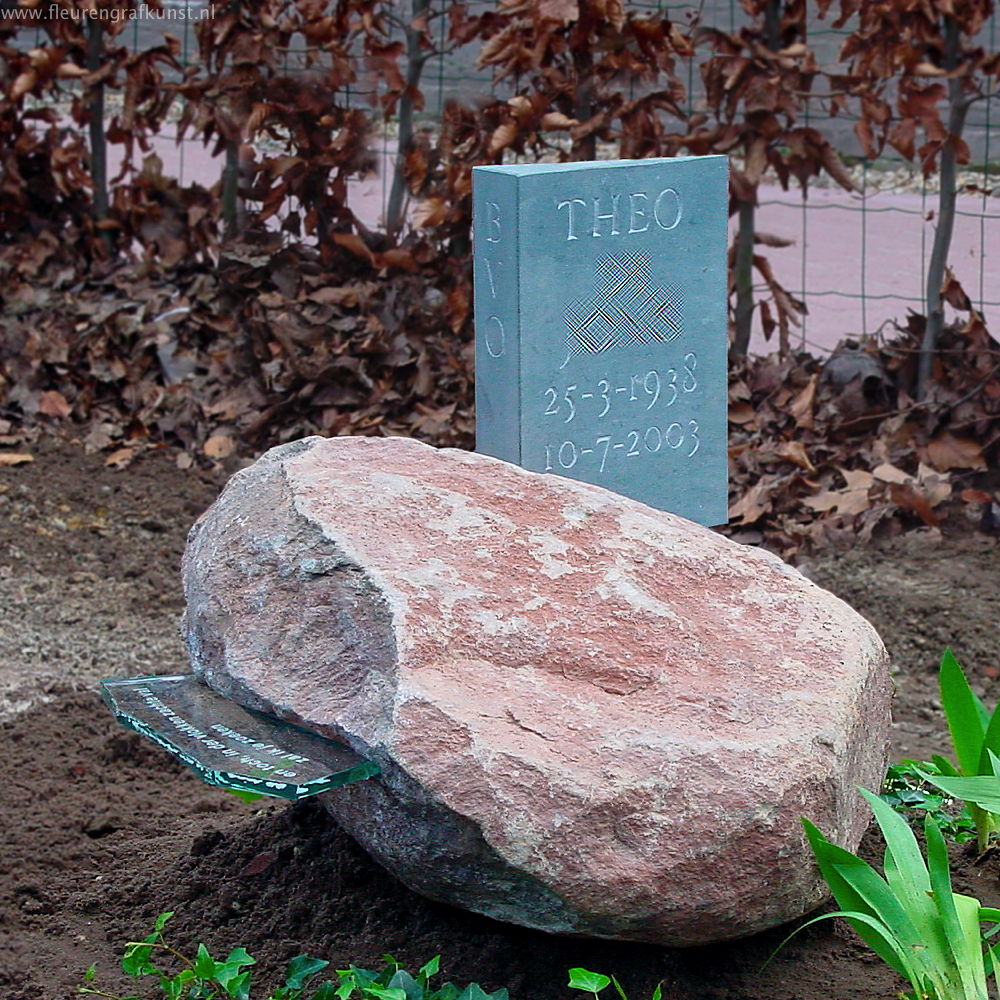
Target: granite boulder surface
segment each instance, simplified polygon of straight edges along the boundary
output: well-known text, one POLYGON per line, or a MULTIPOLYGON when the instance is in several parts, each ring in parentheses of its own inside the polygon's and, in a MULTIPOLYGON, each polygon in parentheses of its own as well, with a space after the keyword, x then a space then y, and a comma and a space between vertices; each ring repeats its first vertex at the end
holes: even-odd
POLYGON ((273 449, 237 475, 191 531, 183 563, 186 641, 196 672, 223 694, 349 744, 382 767, 382 776, 324 794, 325 807, 362 846, 414 891, 494 918, 557 933, 687 946, 746 935, 802 915, 825 895, 802 834, 800 816, 807 816, 837 842, 853 850, 870 820, 856 786, 877 787, 884 771, 890 696, 886 651, 873 628, 851 608, 773 556, 596 486, 526 471, 496 459, 399 438, 310 438, 273 449))

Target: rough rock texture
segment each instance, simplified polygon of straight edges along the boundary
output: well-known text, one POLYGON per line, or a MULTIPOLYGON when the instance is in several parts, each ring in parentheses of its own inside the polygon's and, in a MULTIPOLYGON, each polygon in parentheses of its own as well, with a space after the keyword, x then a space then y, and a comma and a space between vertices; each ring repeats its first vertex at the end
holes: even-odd
POLYGON ((838 842, 854 848, 869 820, 855 785, 877 786, 883 772, 890 694, 884 647, 872 627, 849 607, 767 553, 737 545, 705 528, 589 485, 528 472, 494 459, 403 439, 311 438, 272 450, 236 477, 191 532, 184 562, 185 634, 194 665, 212 686, 242 702, 344 740, 382 765, 384 776, 325 794, 326 807, 366 849, 416 891, 490 916, 549 931, 684 945, 741 936, 796 917, 823 897, 801 833, 800 816, 807 815, 838 842))

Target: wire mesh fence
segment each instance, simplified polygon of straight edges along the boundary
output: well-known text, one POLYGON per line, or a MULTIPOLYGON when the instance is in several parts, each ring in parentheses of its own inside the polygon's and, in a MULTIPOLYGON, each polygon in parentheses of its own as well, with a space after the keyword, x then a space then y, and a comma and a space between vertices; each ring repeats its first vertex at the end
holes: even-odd
MULTIPOLYGON (((843 335, 873 335, 893 322, 903 322, 908 310, 923 312, 924 284, 934 225, 936 180, 902 159, 865 160, 853 129, 858 118, 849 109, 832 117, 823 95, 806 102, 803 121, 821 131, 851 166, 856 192, 815 184, 785 191, 772 180, 761 187, 758 227, 792 243, 773 252, 772 264, 788 291, 806 306, 793 345, 829 350, 843 335)), ((971 111, 966 136, 972 159, 963 169, 951 264, 957 277, 993 331, 1000 329, 1000 147, 996 96, 978 102, 971 111)), ((446 17, 437 18, 438 50, 425 64, 420 84, 423 97, 417 128, 435 129, 447 101, 456 100, 468 106, 517 91, 517 80, 498 88, 489 69, 477 68, 478 46, 449 44, 446 17)), ((385 216, 398 144, 397 122, 377 113, 378 81, 370 67, 360 66, 356 81, 347 86, 341 100, 371 112, 376 126, 372 136, 372 173, 351 183, 350 207, 367 226, 377 227, 385 216)), ((134 52, 162 43, 165 32, 174 35, 179 45, 179 75, 201 61, 194 26, 214 14, 215 5, 197 0, 168 0, 162 11, 139 7, 122 35, 134 52)), ((216 184, 224 168, 223 151, 178 131, 179 106, 151 144, 166 173, 186 183, 216 184)), ((637 1, 631 7, 665 15, 682 24, 697 14, 703 24, 729 32, 739 31, 748 20, 737 0, 708 0, 700 5, 637 1)), ((836 28, 818 20, 810 24, 809 42, 821 66, 834 66, 851 23, 836 28)), ((283 71, 308 75, 318 56, 301 37, 279 54, 283 71)), ((686 111, 695 113, 703 96, 698 61, 691 58, 685 67, 686 111)), ((20 43, 40 48, 48 42, 43 28, 26 24, 20 35, 20 43)), ((998 51, 996 14, 982 26, 982 43, 991 51, 998 51)), ((121 110, 110 96, 106 113, 110 118, 121 110)), ((477 0, 470 9, 492 7, 492 0, 477 0)), ((758 335, 753 349, 768 349, 758 335)))

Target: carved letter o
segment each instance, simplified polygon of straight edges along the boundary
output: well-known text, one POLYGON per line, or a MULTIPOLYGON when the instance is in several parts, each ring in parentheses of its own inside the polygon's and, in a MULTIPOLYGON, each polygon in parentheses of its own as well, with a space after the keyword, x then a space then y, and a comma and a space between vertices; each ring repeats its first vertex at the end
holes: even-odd
POLYGON ((660 228, 664 230, 671 230, 677 226, 681 220, 682 214, 682 208, 679 195, 674 188, 665 188, 658 196, 654 204, 653 212, 655 221, 660 228), (661 217, 663 210, 664 198, 668 195, 672 196, 675 202, 674 215, 673 219, 668 223, 661 217))
POLYGON ((492 333, 492 338, 490 329, 488 327, 484 333, 484 341, 488 352, 492 357, 497 358, 503 356, 505 349, 505 333, 503 325, 499 317, 494 315, 489 317, 486 321, 487 324, 492 323, 496 323, 496 331, 492 333))

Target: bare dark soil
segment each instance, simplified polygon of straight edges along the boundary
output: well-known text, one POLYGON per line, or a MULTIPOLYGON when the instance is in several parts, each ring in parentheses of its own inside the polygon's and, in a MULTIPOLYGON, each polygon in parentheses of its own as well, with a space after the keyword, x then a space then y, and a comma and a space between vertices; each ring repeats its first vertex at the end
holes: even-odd
MULTIPOLYGON (((303 951, 344 964, 374 965, 386 951, 412 967, 440 952, 443 975, 457 982, 478 981, 487 989, 509 986, 513 1000, 567 999, 565 969, 579 965, 619 976, 633 1000, 644 999, 659 979, 670 1000, 816 1000, 893 997, 900 985, 857 944, 850 929, 833 922, 803 933, 764 972, 759 969, 787 929, 724 945, 682 950, 556 938, 493 922, 418 898, 373 863, 312 804, 252 806, 202 784, 114 722, 92 690, 95 677, 182 668, 184 659, 173 631, 180 608, 178 562, 188 524, 216 494, 225 473, 180 472, 171 453, 146 456, 122 473, 65 446, 42 446, 33 465, 0 470, 0 714, 0 835, 0 995, 6 1000, 62 1000, 73 995, 87 965, 98 962, 98 984, 112 993, 135 990, 116 971, 122 943, 146 934, 157 912, 174 909, 170 940, 185 950, 204 940, 214 952, 242 945, 258 958, 262 981, 273 981, 286 960, 303 951)), ((935 703, 935 667, 942 648, 950 643, 974 675, 974 684, 990 704, 1000 696, 1000 567, 996 541, 968 527, 944 536, 923 532, 812 559, 803 569, 874 621, 892 653, 896 675, 894 756, 924 756, 945 750, 945 726, 935 703)), ((963 848, 954 848, 957 888, 1000 906, 1000 868, 995 857, 979 863, 963 848)))

